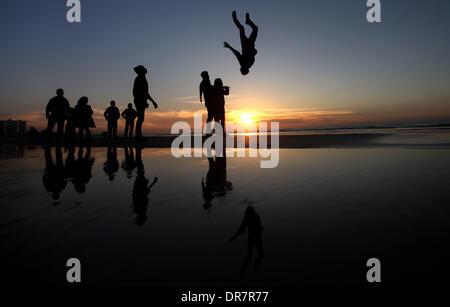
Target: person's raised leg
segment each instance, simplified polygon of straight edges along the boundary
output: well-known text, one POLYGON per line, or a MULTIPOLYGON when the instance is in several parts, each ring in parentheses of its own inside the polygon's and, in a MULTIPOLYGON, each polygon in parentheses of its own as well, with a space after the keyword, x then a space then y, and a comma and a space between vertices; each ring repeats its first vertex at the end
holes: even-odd
POLYGON ((250 18, 249 13, 246 13, 246 22, 244 22, 252 28, 252 32, 249 37, 248 39, 254 44, 256 40, 258 32, 258 28, 250 18))

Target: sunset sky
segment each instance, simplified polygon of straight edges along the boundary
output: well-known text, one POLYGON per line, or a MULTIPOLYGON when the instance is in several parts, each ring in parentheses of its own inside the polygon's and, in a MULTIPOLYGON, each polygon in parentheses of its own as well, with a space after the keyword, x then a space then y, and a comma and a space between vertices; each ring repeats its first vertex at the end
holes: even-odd
POLYGON ((0 119, 25 119, 38 128, 45 127, 44 112, 46 104, 60 86, 73 106, 80 96, 88 96, 96 114, 96 122, 100 132, 105 125, 102 115, 110 100, 116 100, 121 109, 132 101, 133 67, 141 63, 149 69, 148 79, 151 93, 161 107, 157 111, 149 109, 145 126, 146 133, 169 132, 172 124, 179 120, 191 121, 194 113, 206 111, 197 98, 201 71, 208 70, 212 80, 219 76, 231 89, 231 95, 226 101, 227 119, 239 121, 257 120, 280 121, 280 129, 326 127, 342 127, 364 125, 445 122, 450 121, 450 0, 432 1, 382 0, 382 24, 369 24, 366 20, 366 0, 220 1, 193 1, 81 0, 82 23, 67 23, 65 0, 3 0, 1 4, 1 46, 0 119), (240 50, 239 35, 230 14, 235 9, 243 23, 245 12, 249 12, 260 30, 256 45, 258 51, 255 64, 247 76, 241 76, 238 63, 230 51, 222 47, 225 40, 240 50))

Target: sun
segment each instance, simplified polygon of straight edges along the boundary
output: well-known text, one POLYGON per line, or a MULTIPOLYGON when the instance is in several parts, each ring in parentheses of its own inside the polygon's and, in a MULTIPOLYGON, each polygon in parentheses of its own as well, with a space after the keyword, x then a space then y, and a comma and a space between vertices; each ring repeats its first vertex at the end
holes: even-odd
POLYGON ((249 125, 254 124, 255 120, 254 122, 253 117, 255 116, 248 113, 241 113, 240 117, 240 121, 242 124, 249 125))

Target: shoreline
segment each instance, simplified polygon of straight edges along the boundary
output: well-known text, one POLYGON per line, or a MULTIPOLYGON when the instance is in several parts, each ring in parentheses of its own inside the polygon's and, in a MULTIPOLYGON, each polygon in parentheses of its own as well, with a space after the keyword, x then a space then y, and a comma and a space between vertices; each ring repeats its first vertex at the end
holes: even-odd
MULTIPOLYGON (((450 147, 450 142, 427 143, 415 142, 407 143, 383 142, 383 138, 385 139, 391 136, 396 136, 396 134, 381 133, 365 133, 333 134, 327 133, 325 134, 287 135, 279 135, 279 148, 325 148, 342 147, 346 148, 351 147, 422 147, 450 147)), ((115 140, 108 140, 99 136, 93 136, 89 145, 92 147, 106 147, 110 146, 125 147, 132 147, 137 146, 145 148, 170 148, 173 142, 178 136, 174 135, 172 136, 148 136, 138 141, 134 139, 123 138, 119 138, 115 140)), ((54 140, 50 143, 40 138, 33 139, 25 137, 1 137, 0 144, 13 144, 27 146, 54 146, 58 145, 54 140)), ((248 148, 249 140, 249 136, 245 136, 245 147, 248 148)), ((242 148, 242 146, 237 146, 236 143, 237 136, 234 136, 234 148, 242 148)), ((271 148, 271 139, 269 135, 267 138, 268 148, 271 148)), ((191 135, 191 148, 194 144, 194 137, 191 135)), ((67 146, 67 143, 62 143, 61 146, 67 146)), ((259 138, 257 138, 257 144, 259 144, 259 138)), ((74 145, 80 145, 77 141, 74 145)), ((206 138, 204 135, 202 143, 206 138)))

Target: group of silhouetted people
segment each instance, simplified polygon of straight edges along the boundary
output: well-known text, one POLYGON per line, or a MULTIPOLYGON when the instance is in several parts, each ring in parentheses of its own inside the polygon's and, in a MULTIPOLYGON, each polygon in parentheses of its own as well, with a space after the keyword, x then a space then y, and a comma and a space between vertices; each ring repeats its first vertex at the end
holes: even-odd
MULTIPOLYGON (((78 134, 80 143, 91 139, 91 133, 90 128, 96 127, 93 117, 94 112, 89 104, 87 97, 81 97, 74 108, 71 107, 69 101, 65 98, 63 89, 58 89, 55 97, 51 98, 46 107, 46 116, 48 120, 47 133, 49 140, 56 124, 57 128, 57 141, 61 143, 64 133, 69 143, 75 142, 76 138, 76 130, 78 127, 78 134)), ((145 119, 145 109, 149 107, 147 100, 151 101, 155 109, 159 106, 150 95, 146 78, 147 70, 144 66, 140 65, 134 68, 137 75, 134 82, 133 91, 135 110, 130 102, 127 108, 121 114, 114 101, 110 101, 110 106, 104 111, 104 116, 107 121, 108 134, 108 138, 117 138, 117 125, 121 115, 126 120, 125 127, 124 137, 132 137, 135 120, 137 117, 135 135, 137 139, 142 138, 142 125, 145 119)))

